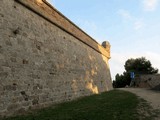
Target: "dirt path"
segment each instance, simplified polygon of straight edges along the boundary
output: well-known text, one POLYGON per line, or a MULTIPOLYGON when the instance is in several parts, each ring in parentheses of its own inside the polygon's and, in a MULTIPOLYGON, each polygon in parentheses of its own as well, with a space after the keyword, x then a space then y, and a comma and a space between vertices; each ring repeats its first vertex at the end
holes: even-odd
POLYGON ((131 92, 144 99, 149 102, 154 109, 160 109, 160 91, 153 91, 148 89, 138 88, 120 88, 120 90, 123 90, 131 92))
MULTIPOLYGON (((123 90, 131 92, 142 98, 148 102, 150 103, 150 104, 153 108, 154 109, 159 109, 160 111, 160 91, 155 91, 147 89, 141 88, 121 88, 118 90, 123 90)), ((159 116, 157 120, 160 120, 160 116, 159 116)))

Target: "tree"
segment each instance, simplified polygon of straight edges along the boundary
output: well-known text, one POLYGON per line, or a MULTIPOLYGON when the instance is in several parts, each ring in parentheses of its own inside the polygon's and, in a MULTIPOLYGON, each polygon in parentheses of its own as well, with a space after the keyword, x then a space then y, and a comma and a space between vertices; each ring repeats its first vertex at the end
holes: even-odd
POLYGON ((126 61, 124 66, 127 73, 128 72, 135 72, 135 74, 153 74, 158 73, 158 69, 153 68, 151 62, 144 57, 139 58, 133 59, 134 58, 129 59, 126 61))
POLYGON ((117 88, 118 87, 125 87, 126 85, 130 85, 131 80, 130 76, 130 72, 134 72, 137 76, 137 74, 154 74, 158 73, 158 69, 152 67, 152 66, 151 62, 144 57, 139 58, 133 59, 134 58, 129 59, 126 61, 124 66, 125 70, 122 75, 117 74, 115 77, 115 81, 113 81, 113 86, 117 88))
POLYGON ((122 73, 124 74, 118 75, 120 74, 116 74, 115 79, 115 81, 113 81, 113 86, 114 88, 118 88, 125 87, 125 86, 130 84, 131 79, 130 78, 130 73, 124 72, 122 73))

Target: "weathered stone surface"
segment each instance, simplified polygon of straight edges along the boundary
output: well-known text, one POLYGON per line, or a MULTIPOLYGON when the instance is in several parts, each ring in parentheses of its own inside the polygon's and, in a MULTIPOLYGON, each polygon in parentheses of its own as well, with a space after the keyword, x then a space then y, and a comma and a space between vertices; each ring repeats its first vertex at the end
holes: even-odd
POLYGON ((10 115, 17 114, 19 110, 23 112, 30 109, 47 107, 49 105, 71 100, 83 96, 104 92, 112 89, 112 85, 108 63, 109 55, 108 51, 100 45, 61 14, 57 12, 54 8, 52 8, 42 1, 40 3, 36 0, 1 0, 0 7, 0 116, 5 115, 10 115), (38 11, 38 14, 30 9, 31 8, 38 11), (27 8, 23 5, 28 5, 28 8, 27 8))
POLYGON ((10 104, 7 108, 7 110, 11 112, 11 111, 15 111, 17 109, 21 107, 20 105, 15 103, 16 104, 10 104))
POLYGON ((147 75, 142 75, 136 76, 135 81, 136 86, 142 88, 149 88, 153 89, 160 90, 160 86, 159 88, 160 84, 160 74, 152 74, 154 75, 150 74, 145 74, 147 75))

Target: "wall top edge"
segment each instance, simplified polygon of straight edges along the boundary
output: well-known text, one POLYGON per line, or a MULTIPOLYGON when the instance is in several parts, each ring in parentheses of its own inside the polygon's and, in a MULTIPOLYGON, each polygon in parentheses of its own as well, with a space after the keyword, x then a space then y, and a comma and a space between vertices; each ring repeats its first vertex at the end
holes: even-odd
POLYGON ((14 0, 17 2, 23 5, 29 9, 36 13, 47 20, 60 28, 70 34, 75 37, 79 40, 93 49, 103 55, 109 59, 110 59, 110 53, 94 39, 86 33, 80 28, 65 16, 49 3, 45 0, 14 0))

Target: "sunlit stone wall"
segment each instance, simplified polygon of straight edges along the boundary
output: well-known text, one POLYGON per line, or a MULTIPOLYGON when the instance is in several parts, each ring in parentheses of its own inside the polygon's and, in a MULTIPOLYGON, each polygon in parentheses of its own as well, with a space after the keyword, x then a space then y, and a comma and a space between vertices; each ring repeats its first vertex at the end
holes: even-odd
POLYGON ((110 90, 112 89, 112 84, 108 62, 110 55, 107 48, 104 48, 95 41, 60 13, 44 1, 40 0, 0 0, 0 116, 6 116, 24 113, 26 110, 41 108, 54 104, 75 99, 79 97, 95 94, 110 90))

